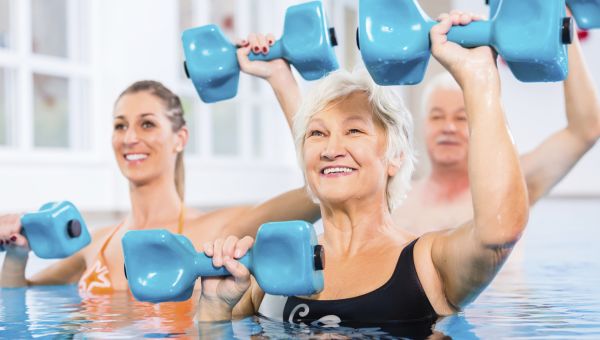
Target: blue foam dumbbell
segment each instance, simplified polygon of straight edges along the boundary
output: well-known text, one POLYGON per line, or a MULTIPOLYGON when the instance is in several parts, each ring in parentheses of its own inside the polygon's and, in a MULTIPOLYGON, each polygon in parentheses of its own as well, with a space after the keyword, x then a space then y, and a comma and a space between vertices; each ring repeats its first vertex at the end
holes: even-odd
MULTIPOLYGON (((566 0, 566 3, 569 7, 579 27, 583 29, 589 29, 600 28, 600 0, 566 0)), ((495 13, 501 0, 486 0, 486 4, 490 5, 490 13, 495 13)))
MULTIPOLYGON (((125 270, 130 289, 136 299, 155 303, 169 301, 184 301, 191 297, 196 279, 200 276, 225 276, 229 274, 224 267, 217 268, 213 266, 211 258, 202 253, 197 253, 192 244, 185 236, 171 233, 165 230, 139 230, 127 232, 122 240, 125 262, 125 270)), ((274 295, 311 295, 321 291, 324 283, 323 278, 324 256, 323 247, 317 244, 317 237, 312 224, 302 221, 264 223, 258 230, 254 245, 239 261, 247 267, 254 276, 260 286, 266 293, 274 295)))
POLYGON ((38 257, 47 259, 56 258, 65 258, 75 253, 90 243, 91 238, 86 225, 79 211, 71 202, 65 201, 59 202, 52 202, 44 204, 38 211, 25 214, 21 217, 22 233, 27 239, 31 249, 38 257))
MULTIPOLYGON (((289 7, 286 12, 283 36, 271 46, 268 55, 250 53, 249 60, 269 60, 284 58, 297 69, 302 77, 307 80, 316 80, 339 67, 333 48, 337 44, 333 28, 328 27, 324 11, 320 1, 314 1, 289 7)), ((209 103, 220 101, 234 97, 237 93, 240 70, 236 54, 237 47, 228 40, 217 25, 208 25, 185 30, 182 37, 185 59, 184 65, 187 76, 191 79, 202 101, 209 103)))
MULTIPOLYGON (((517 79, 526 82, 543 82, 564 80, 567 76, 568 64, 566 44, 571 42, 573 35, 573 23, 571 18, 566 17, 565 0, 504 0, 496 4, 497 8, 493 17, 488 21, 473 22, 468 25, 452 27, 447 38, 466 47, 473 47, 487 45, 491 46, 502 56, 517 79)), ((429 18, 420 7, 416 0, 380 0, 376 1, 360 0, 359 7, 359 23, 358 38, 361 55, 370 74, 379 85, 417 84, 422 80, 430 57, 429 31, 436 22, 429 18)))

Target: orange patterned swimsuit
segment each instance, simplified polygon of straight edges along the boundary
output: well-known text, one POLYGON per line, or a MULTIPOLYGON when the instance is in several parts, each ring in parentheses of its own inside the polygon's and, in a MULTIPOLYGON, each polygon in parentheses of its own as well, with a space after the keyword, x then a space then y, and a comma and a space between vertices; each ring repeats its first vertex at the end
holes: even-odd
MULTIPOLYGON (((104 294, 111 294, 114 290, 110 279, 109 272, 104 255, 105 249, 114 235, 124 224, 122 221, 111 233, 102 246, 97 258, 93 265, 86 270, 79 281, 79 291, 82 296, 104 294)), ((183 206, 179 215, 178 228, 177 233, 182 235, 184 220, 184 210, 183 206)))
MULTIPOLYGON (((118 310, 112 310, 111 299, 118 299, 119 295, 114 290, 110 280, 109 271, 103 254, 114 234, 124 225, 123 221, 111 233, 104 243, 93 266, 87 269, 79 282, 79 293, 84 298, 87 314, 92 319, 98 319, 99 323, 94 323, 94 327, 100 331, 113 331, 111 322, 105 323, 105 316, 121 314, 127 309, 128 317, 132 320, 144 320, 143 326, 153 331, 160 330, 171 333, 184 333, 193 328, 193 315, 198 297, 194 294, 190 300, 179 302, 169 302, 154 304, 136 301, 128 290, 128 298, 124 300, 118 310)), ((180 213, 177 233, 181 234, 183 230, 184 214, 184 208, 180 213)), ((112 317, 108 317, 109 321, 113 321, 112 317)))

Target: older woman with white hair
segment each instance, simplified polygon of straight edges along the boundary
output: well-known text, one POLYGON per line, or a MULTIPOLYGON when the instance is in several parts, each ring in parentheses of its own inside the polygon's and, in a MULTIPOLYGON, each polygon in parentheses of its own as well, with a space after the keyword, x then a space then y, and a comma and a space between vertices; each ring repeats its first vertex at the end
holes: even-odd
MULTIPOLYGON (((493 51, 487 47, 465 49, 447 40, 446 35, 452 25, 470 23, 471 16, 443 14, 431 32, 432 54, 455 78, 463 90, 471 137, 469 149, 469 172, 473 202, 474 218, 457 229, 426 234, 418 238, 394 225, 390 212, 408 189, 414 166, 414 151, 412 143, 412 121, 401 100, 391 89, 376 86, 365 71, 339 71, 330 75, 314 88, 295 117, 294 133, 298 153, 310 191, 320 205, 324 228, 320 241, 326 250, 325 286, 323 291, 313 296, 287 298, 282 319, 295 323, 344 322, 436 321, 438 317, 455 313, 471 301, 490 283, 524 230, 528 215, 527 193, 517 154, 508 131, 500 100, 500 83, 493 51)), ((234 316, 256 313, 264 295, 245 267, 237 261, 252 246, 252 239, 231 237, 205 246, 205 253, 213 258, 214 266, 223 266, 233 275, 226 278, 203 278, 203 287, 196 318, 205 321, 230 319, 234 316)))

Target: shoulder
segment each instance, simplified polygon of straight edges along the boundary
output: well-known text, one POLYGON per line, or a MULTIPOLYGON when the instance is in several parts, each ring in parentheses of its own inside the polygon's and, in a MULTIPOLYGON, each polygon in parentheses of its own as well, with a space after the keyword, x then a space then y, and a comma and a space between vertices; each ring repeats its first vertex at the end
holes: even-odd
POLYGON ((222 234, 223 230, 229 225, 233 224, 237 221, 241 221, 243 217, 253 206, 237 206, 233 207, 223 208, 207 212, 201 212, 190 208, 187 213, 186 224, 186 230, 190 233, 203 239, 207 238, 210 239, 222 234), (197 234, 200 233, 202 237, 197 234))

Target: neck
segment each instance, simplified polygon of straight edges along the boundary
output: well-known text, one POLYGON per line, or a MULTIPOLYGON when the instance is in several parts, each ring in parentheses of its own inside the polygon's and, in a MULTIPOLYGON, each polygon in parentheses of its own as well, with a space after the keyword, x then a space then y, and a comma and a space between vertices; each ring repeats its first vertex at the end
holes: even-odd
POLYGON ((321 204, 321 210, 324 228, 323 242, 328 252, 334 253, 335 255, 348 257, 360 252, 367 248, 376 247, 386 241, 399 236, 398 229, 394 228, 394 224, 385 200, 382 198, 370 200, 360 199, 350 202, 345 202, 338 204, 321 204))
POLYGON ((467 166, 457 165, 452 165, 448 166, 442 165, 432 166, 432 172, 426 181, 427 191, 429 194, 426 196, 433 202, 444 202, 451 201, 460 197, 470 190, 470 186, 467 166))
POLYGON ((141 185, 130 183, 131 214, 128 218, 128 224, 135 229, 168 228, 170 225, 177 224, 183 203, 177 192, 172 178, 163 178, 141 185))

